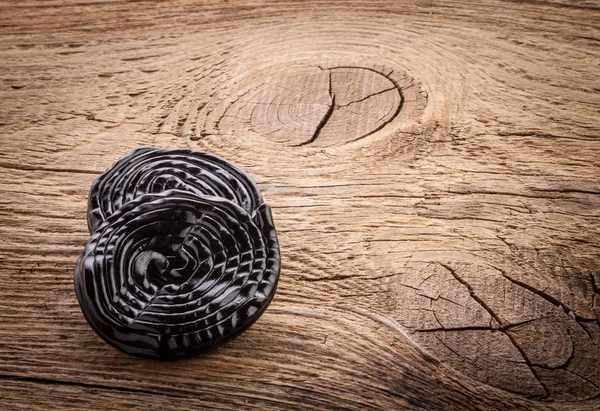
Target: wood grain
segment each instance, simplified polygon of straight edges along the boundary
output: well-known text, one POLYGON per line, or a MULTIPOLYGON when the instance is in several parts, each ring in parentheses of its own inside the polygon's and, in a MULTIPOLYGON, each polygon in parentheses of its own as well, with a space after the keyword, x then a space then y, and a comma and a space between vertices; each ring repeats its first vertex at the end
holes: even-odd
POLYGON ((600 5, 594 1, 511 1, 453 2, 405 1, 325 2, 53 1, 0 2, 0 371, 0 409, 145 409, 149 406, 185 409, 600 409, 600 161, 600 52, 599 45, 600 5), (268 311, 247 333, 213 353, 183 361, 165 363, 127 357, 102 342, 84 321, 73 291, 73 267, 87 240, 86 203, 88 190, 95 177, 135 145, 190 147, 213 152, 239 164, 256 180, 273 212, 281 243, 282 271, 278 294, 268 311))

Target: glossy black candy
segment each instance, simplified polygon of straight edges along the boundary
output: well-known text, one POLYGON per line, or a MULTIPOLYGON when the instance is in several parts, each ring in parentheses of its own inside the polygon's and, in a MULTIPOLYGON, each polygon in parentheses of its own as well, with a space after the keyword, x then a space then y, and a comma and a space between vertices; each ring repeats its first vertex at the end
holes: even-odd
POLYGON ((265 310, 274 296, 279 275, 279 249, 270 211, 255 184, 242 170, 216 155, 189 149, 165 149, 150 147, 139 147, 129 152, 96 180, 91 188, 88 204, 88 226, 92 235, 77 264, 75 272, 75 290, 84 315, 91 326, 108 343, 129 354, 159 358, 178 358, 198 353, 225 342, 241 333, 255 322, 265 310))
POLYGON ((100 224, 124 204, 144 194, 161 192, 171 189, 177 189, 191 192, 197 195, 211 195, 225 198, 234 202, 251 214, 255 211, 262 202, 262 197, 256 185, 242 170, 220 157, 213 154, 190 149, 167 149, 151 147, 139 147, 130 151, 94 182, 90 191, 88 203, 88 225, 90 232, 94 232, 100 224))
POLYGON ((252 215, 234 202, 213 196, 199 196, 179 190, 169 190, 161 193, 143 195, 130 201, 114 212, 94 232, 76 266, 75 290, 83 312, 91 327, 108 343, 129 354, 160 358, 177 358, 197 353, 218 345, 240 334, 259 318, 274 296, 279 275, 279 248, 269 206, 265 204, 259 206, 252 215))

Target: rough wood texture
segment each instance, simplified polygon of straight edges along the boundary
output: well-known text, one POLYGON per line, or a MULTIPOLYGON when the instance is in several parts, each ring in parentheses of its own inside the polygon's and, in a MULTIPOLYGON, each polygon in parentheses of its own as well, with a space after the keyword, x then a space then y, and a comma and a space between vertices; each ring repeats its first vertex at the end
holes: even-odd
POLYGON ((593 1, 379 2, 314 2, 202 3, 185 0, 173 2, 24 1, 0 3, 0 409, 146 409, 150 403, 159 408, 272 409, 594 409, 600 407, 600 294, 600 129, 599 4, 593 1), (87 191, 96 176, 135 145, 197 148, 214 152, 245 168, 256 180, 273 211, 280 237, 283 269, 278 293, 270 309, 248 333, 212 354, 180 362, 164 363, 127 357, 102 342, 86 324, 73 293, 73 266, 88 237, 85 215, 87 191))

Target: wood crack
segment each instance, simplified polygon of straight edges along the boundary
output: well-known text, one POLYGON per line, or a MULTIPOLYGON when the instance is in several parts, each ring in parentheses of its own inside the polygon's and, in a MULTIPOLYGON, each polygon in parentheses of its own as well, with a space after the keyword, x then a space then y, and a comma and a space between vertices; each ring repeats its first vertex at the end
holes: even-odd
MULTIPOLYGON (((419 329, 415 329, 414 332, 420 332, 424 333, 431 332, 461 331, 477 330, 486 331, 505 331, 509 329, 527 324, 541 319, 545 317, 542 317, 531 319, 516 323, 509 324, 502 326, 497 327, 493 326, 473 326, 451 327, 443 327, 419 329)), ((441 324, 437 318, 434 310, 434 317, 436 318, 437 322, 441 324)))
MULTIPOLYGON (((484 308, 495 321, 502 326, 504 323, 484 301, 476 295, 470 284, 456 273, 451 267, 445 264, 438 262, 445 269, 460 283, 464 285, 467 289, 472 298, 484 308)), ((545 392, 544 398, 548 397, 549 391, 545 385, 543 384, 533 367, 535 366, 530 360, 523 349, 518 344, 515 338, 508 332, 500 328, 499 330, 505 334, 520 354, 531 371, 531 372, 545 392)))
POLYGON ((88 383, 54 379, 47 378, 4 375, 0 375, 0 380, 21 381, 39 384, 73 386, 85 388, 107 390, 117 391, 131 393, 141 393, 150 395, 167 396, 175 398, 186 397, 181 395, 172 395, 174 394, 160 391, 156 391, 132 388, 98 384, 92 384, 88 383))
POLYGON ((47 172, 66 173, 89 174, 98 175, 102 173, 102 171, 92 170, 77 169, 65 168, 41 167, 25 165, 26 164, 12 164, 0 163, 0 168, 28 171, 42 171, 47 172))
POLYGON ((536 288, 524 282, 515 279, 511 277, 503 270, 499 268, 494 266, 493 268, 497 270, 503 277, 514 284, 524 288, 533 293, 544 299, 556 307, 561 308, 564 313, 570 316, 573 315, 577 321, 586 320, 596 320, 582 317, 577 314, 570 308, 567 305, 543 291, 536 288))
POLYGON ((336 108, 348 107, 350 105, 364 101, 374 96, 382 94, 389 91, 395 90, 398 89, 394 86, 389 88, 388 88, 368 95, 360 99, 352 101, 348 103, 341 105, 336 105, 336 108))
POLYGON ((322 130, 330 119, 336 108, 335 99, 335 95, 332 90, 332 74, 330 69, 329 72, 329 76, 328 80, 329 86, 328 93, 329 91, 330 103, 329 108, 317 126, 315 131, 311 138, 304 142, 297 145, 297 146, 301 146, 313 143, 318 137, 322 130))
POLYGON ((483 308, 488 312, 488 313, 498 324, 503 325, 504 323, 483 300, 476 295, 473 289, 470 284, 456 273, 454 269, 447 265, 442 263, 437 263, 444 268, 460 283, 466 287, 471 297, 483 308))
POLYGON ((349 140, 346 142, 353 142, 359 140, 375 133, 393 121, 401 111, 404 101, 400 86, 388 75, 367 67, 341 66, 326 68, 316 66, 323 71, 328 71, 329 76, 328 81, 328 91, 330 99, 330 103, 327 111, 322 118, 316 128, 311 138, 299 144, 293 145, 297 147, 314 143, 318 138, 336 110, 350 106, 353 104, 365 101, 375 96, 383 94, 390 91, 397 90, 399 97, 399 101, 395 110, 390 116, 386 114, 383 118, 388 117, 382 121, 373 129, 364 134, 360 135, 349 140), (333 89, 332 71, 336 69, 345 69, 364 70, 372 72, 386 79, 392 86, 383 89, 369 94, 356 100, 350 101, 344 104, 336 104, 336 95, 333 89))

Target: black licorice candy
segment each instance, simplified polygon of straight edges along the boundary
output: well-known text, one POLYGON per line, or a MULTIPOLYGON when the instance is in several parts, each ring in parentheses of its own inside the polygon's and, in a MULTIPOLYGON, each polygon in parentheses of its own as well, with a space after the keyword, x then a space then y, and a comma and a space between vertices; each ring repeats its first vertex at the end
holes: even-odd
MULTIPOLYGON (((196 354, 217 346, 241 334, 261 316, 271 301, 276 291, 280 268, 279 246, 269 206, 261 203, 262 199, 258 190, 250 197, 238 196, 236 201, 212 195, 199 195, 191 190, 172 189, 160 191, 156 193, 136 195, 116 208, 96 227, 75 268, 75 291, 85 317, 93 329, 108 343, 129 354, 153 358, 174 359, 196 354), (249 207, 252 201, 257 201, 256 208, 249 207)), ((234 183, 229 187, 257 187, 242 171, 239 186, 234 183)), ((168 179, 168 169, 163 166, 162 175, 168 179)), ((104 193, 113 193, 108 185, 104 193)))
POLYGON ((236 203, 251 214, 262 202, 262 197, 257 186, 241 169, 217 155, 192 149, 168 149, 152 147, 138 147, 131 150, 95 181, 90 190, 88 202, 88 225, 90 232, 94 231, 103 221, 124 204, 141 195, 151 193, 158 193, 171 189, 188 191, 197 195, 211 195, 225 198, 236 203))

